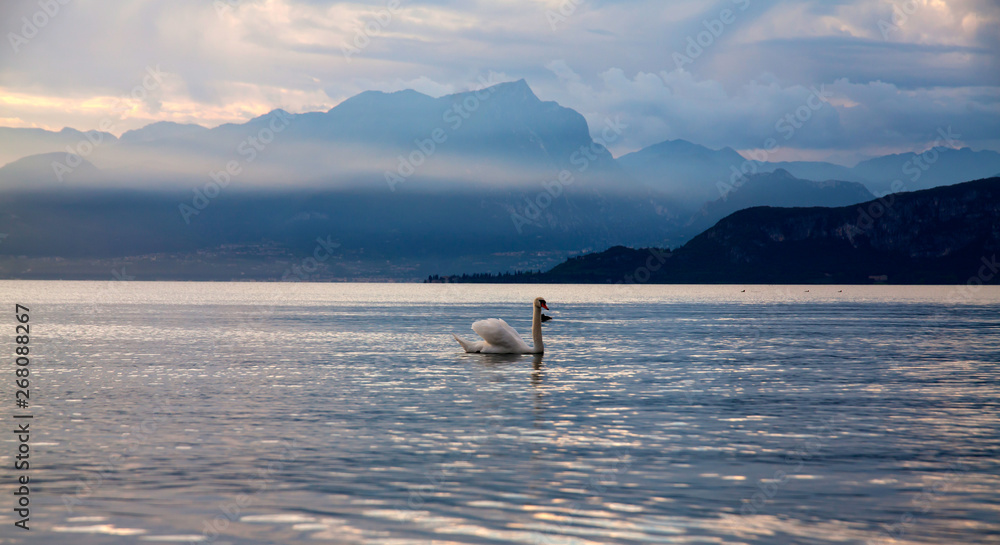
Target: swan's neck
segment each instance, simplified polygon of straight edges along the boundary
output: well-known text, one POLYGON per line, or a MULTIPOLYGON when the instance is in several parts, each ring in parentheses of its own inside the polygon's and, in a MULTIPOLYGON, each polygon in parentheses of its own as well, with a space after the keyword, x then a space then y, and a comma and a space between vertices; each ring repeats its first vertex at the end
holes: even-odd
POLYGON ((534 353, 543 353, 544 349, 543 347, 541 323, 541 307, 535 306, 533 311, 532 328, 532 335, 534 347, 534 353))

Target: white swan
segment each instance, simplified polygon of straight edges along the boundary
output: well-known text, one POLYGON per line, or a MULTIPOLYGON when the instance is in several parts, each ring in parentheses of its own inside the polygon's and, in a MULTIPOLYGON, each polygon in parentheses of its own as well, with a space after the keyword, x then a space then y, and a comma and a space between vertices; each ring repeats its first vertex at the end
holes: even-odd
POLYGON ((455 338, 467 353, 516 354, 543 354, 543 347, 541 327, 541 308, 549 310, 543 298, 536 298, 534 302, 532 324, 532 335, 534 347, 529 346, 514 329, 501 319, 488 319, 478 321, 472 324, 472 329, 484 339, 482 341, 470 342, 464 340, 453 334, 455 338))

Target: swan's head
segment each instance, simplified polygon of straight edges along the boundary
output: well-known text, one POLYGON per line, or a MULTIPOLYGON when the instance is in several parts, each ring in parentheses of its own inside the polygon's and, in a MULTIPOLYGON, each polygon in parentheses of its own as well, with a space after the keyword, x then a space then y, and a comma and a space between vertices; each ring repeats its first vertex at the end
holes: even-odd
POLYGON ((534 307, 537 308, 542 308, 548 310, 549 310, 545 301, 544 298, 539 297, 534 300, 534 307))

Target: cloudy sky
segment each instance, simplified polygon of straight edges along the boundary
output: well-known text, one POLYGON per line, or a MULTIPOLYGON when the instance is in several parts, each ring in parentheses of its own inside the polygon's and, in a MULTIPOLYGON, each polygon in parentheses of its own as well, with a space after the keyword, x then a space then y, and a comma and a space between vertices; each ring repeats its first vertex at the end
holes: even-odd
POLYGON ((0 126, 94 129, 104 124, 116 134, 159 120, 215 125, 242 121, 279 107, 294 112, 325 110, 362 91, 411 88, 435 96, 476 88, 481 79, 505 80, 526 79, 541 99, 556 101, 585 114, 596 136, 607 119, 627 125, 624 136, 611 150, 617 155, 668 139, 682 138, 713 147, 730 146, 744 152, 759 148, 772 136, 781 144, 773 159, 827 159, 850 164, 865 156, 927 148, 948 127, 973 149, 1000 149, 1000 3, 995 0, 790 0, 667 1, 661 0, 389 0, 346 2, 318 0, 25 0, 0 3, 0 26, 6 37, 0 48, 0 126))

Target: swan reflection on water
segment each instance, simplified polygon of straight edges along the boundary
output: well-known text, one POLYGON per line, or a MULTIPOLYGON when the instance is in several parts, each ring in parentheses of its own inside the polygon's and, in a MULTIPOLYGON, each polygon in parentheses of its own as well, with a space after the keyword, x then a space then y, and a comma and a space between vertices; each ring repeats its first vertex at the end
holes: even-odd
POLYGON ((544 373, 543 372, 543 362, 542 364, 543 354, 537 354, 533 356, 533 367, 534 371, 531 376, 531 380, 532 386, 537 387, 541 385, 544 373))
MULTIPOLYGON (((527 354, 476 354, 474 360, 478 361, 483 365, 487 367, 500 367, 515 364, 524 363, 529 359, 524 356, 530 356, 527 354)), ((537 353, 535 354, 530 354, 533 367, 536 371, 541 368, 544 354, 537 353)))
MULTIPOLYGON (((543 354, 531 354, 532 370, 529 380, 534 397, 534 427, 538 428, 542 427, 545 420, 544 415, 546 407, 545 399, 546 395, 543 383, 545 376, 543 360, 543 354)), ((477 354, 477 358, 486 369, 496 369, 522 365, 527 362, 525 355, 515 354, 477 354)), ((509 377, 497 374, 490 380, 495 381, 506 381, 509 377)))
MULTIPOLYGON (((524 363, 526 360, 525 355, 517 354, 477 354, 477 360, 485 367, 489 369, 511 366, 524 363)), ((539 390, 543 383, 544 375, 543 354, 538 353, 531 354, 532 366, 533 371, 530 376, 530 384, 536 391, 536 397, 541 395, 541 390, 539 390)))

